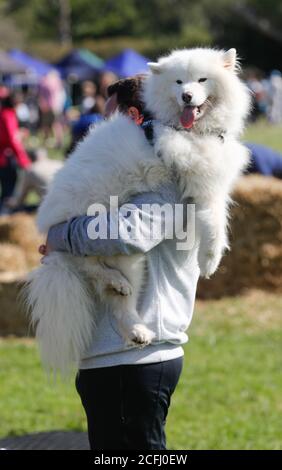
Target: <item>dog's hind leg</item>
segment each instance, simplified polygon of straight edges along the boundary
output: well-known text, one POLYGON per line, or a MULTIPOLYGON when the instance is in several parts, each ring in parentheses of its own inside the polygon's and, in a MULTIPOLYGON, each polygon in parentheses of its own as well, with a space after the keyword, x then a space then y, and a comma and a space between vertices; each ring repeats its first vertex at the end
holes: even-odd
POLYGON ((137 311, 137 307, 139 296, 142 291, 143 284, 145 277, 145 255, 139 255, 123 256, 117 256, 107 260, 107 264, 114 262, 114 266, 119 269, 129 282, 131 287, 130 295, 124 296, 113 294, 109 296, 111 306, 111 310, 116 319, 121 333, 124 338, 126 343, 129 344, 142 347, 151 343, 155 336, 154 332, 147 327, 137 311))
POLYGON ((113 314, 117 320, 120 332, 124 339, 126 344, 138 346, 143 347, 151 343, 155 336, 155 333, 148 328, 143 321, 139 315, 136 309, 136 305, 137 299, 135 295, 131 295, 125 298, 119 297, 111 300, 114 305, 113 314))

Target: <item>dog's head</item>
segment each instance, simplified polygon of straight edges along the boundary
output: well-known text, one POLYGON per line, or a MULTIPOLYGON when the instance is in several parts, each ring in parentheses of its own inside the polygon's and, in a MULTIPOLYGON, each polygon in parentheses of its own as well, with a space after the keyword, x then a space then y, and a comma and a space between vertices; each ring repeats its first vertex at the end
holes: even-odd
POLYGON ((148 109, 157 119, 166 124, 171 124, 185 128, 201 131, 217 129, 240 131, 249 108, 249 94, 246 88, 237 76, 238 64, 235 49, 231 49, 226 52, 210 49, 197 48, 197 49, 175 51, 171 55, 161 58, 157 63, 149 63, 150 72, 144 84, 144 100, 148 109))

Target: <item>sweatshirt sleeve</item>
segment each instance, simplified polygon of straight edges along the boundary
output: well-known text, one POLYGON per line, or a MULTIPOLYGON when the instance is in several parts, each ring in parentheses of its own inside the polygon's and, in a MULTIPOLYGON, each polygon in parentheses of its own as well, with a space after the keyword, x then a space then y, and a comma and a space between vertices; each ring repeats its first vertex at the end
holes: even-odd
POLYGON ((104 212, 94 216, 83 216, 72 218, 67 222, 56 225, 49 230, 47 242, 52 251, 61 251, 70 253, 76 256, 95 256, 129 255, 148 252, 157 245, 170 234, 175 221, 174 217, 176 204, 182 208, 180 210, 183 218, 183 205, 178 204, 176 192, 173 188, 166 188, 166 190, 158 193, 152 192, 144 193, 134 197, 126 204, 116 211, 104 212))

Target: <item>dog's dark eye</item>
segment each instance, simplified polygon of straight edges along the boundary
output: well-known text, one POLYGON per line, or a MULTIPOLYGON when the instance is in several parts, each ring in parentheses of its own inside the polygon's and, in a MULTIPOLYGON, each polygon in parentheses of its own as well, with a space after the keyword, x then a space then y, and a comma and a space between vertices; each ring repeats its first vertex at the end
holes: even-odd
POLYGON ((203 82, 207 81, 207 78, 201 78, 197 81, 200 83, 204 83, 203 82))
POLYGON ((183 81, 181 80, 176 80, 176 83, 180 85, 181 84, 183 84, 183 81))

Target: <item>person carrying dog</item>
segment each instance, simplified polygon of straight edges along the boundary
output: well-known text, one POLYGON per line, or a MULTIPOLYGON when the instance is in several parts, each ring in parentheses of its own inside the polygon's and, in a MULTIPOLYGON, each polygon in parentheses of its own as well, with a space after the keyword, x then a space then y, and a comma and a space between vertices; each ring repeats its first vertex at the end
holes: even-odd
MULTIPOLYGON (((165 234, 161 233, 157 239, 132 241, 121 236, 117 239, 89 239, 87 235, 87 226, 94 217, 82 216, 50 228, 46 245, 40 246, 40 253, 46 256, 52 251, 64 251, 79 256, 120 255, 130 255, 136 253, 146 253, 147 267, 145 285, 139 301, 140 314, 157 335, 153 343, 143 348, 122 346, 114 349, 113 346, 119 335, 106 314, 102 316, 87 355, 81 359, 76 380, 76 387, 87 415, 89 443, 92 450, 166 449, 165 425, 171 398, 179 380, 183 365, 183 350, 182 345, 188 341, 185 331, 190 323, 193 313, 196 289, 199 273, 196 256, 190 254, 188 259, 187 251, 177 251, 175 239, 165 239, 165 234)), ((143 76, 118 81, 108 88, 109 97, 106 104, 106 118, 117 110, 129 116, 138 125, 146 126, 150 116, 145 112, 140 94, 143 76)), ((145 225, 148 221, 154 223, 144 209, 154 204, 179 204, 181 200, 177 185, 173 180, 170 185, 160 188, 158 192, 150 192, 137 195, 128 202, 135 206, 136 218, 140 217, 145 225)), ((124 227, 128 221, 120 214, 119 225, 124 227)), ((100 305, 102 313, 106 306, 100 305)))

